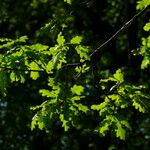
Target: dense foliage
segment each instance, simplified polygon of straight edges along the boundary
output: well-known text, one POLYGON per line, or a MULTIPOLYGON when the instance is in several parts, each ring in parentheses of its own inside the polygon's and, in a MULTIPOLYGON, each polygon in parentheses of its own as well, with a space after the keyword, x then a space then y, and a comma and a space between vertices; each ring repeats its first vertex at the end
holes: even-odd
POLYGON ((149 116, 150 102, 150 81, 149 77, 150 59, 150 38, 149 34, 150 28, 149 15, 150 11, 149 7, 150 3, 148 0, 142 0, 138 1, 134 0, 129 1, 109 0, 91 0, 87 1, 75 0, 38 0, 13 1, 2 0, 0 8, 0 27, 1 31, 0 36, 0 89, 1 93, 0 106, 1 107, 0 114, 1 123, 0 136, 0 147, 5 150, 14 149, 22 150, 35 149, 61 149, 78 150, 83 148, 96 150, 100 148, 112 150, 117 149, 127 149, 132 150, 141 148, 148 150, 150 145, 150 120, 149 116), (125 23, 133 16, 145 8, 149 8, 141 14, 126 29, 125 23), (117 33, 118 29, 122 31, 116 36, 111 35, 117 33), (109 37, 111 42, 105 42, 109 37), (120 24, 123 25, 122 29, 120 24))

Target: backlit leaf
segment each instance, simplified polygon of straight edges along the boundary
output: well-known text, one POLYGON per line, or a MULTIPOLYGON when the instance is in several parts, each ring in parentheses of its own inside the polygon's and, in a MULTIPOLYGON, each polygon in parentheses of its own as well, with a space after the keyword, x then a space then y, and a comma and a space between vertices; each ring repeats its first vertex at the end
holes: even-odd
POLYGON ((80 85, 74 85, 71 89, 72 93, 76 94, 77 95, 81 95, 82 92, 83 94, 84 88, 84 87, 80 85))
POLYGON ((33 62, 29 64, 30 69, 35 71, 31 71, 30 76, 33 80, 37 80, 35 79, 39 78, 39 74, 38 70, 40 70, 40 69, 37 63, 33 62), (36 70, 37 70, 37 71, 36 72, 36 70))
POLYGON ((70 42, 72 44, 80 44, 82 40, 82 37, 80 36, 76 36, 72 38, 70 42))
POLYGON ((62 32, 61 32, 58 34, 57 41, 59 45, 63 45, 65 42, 64 36, 62 36, 62 32))
POLYGON ((72 4, 72 0, 65 0, 63 1, 69 3, 67 4, 72 4))
POLYGON ((114 75, 114 78, 121 82, 125 81, 124 80, 124 77, 122 73, 121 69, 118 69, 114 75))
POLYGON ((125 140, 126 134, 125 128, 124 130, 121 125, 118 123, 117 126, 116 132, 116 136, 123 140, 125 140))
POLYGON ((147 31, 149 31, 150 29, 150 22, 148 23, 144 26, 144 30, 147 31))

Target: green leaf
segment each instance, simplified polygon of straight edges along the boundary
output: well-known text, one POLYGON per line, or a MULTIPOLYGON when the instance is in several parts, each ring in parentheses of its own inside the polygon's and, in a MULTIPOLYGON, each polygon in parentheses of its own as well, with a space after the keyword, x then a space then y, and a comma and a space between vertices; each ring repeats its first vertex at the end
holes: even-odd
POLYGON ((43 45, 39 43, 35 44, 34 44, 29 47, 33 50, 40 51, 44 51, 48 49, 49 47, 45 45, 43 45))
POLYGON ((69 127, 68 125, 68 121, 64 119, 64 114, 60 114, 59 119, 60 117, 61 122, 63 123, 62 126, 63 128, 64 126, 64 130, 67 131, 68 131, 69 127))
POLYGON ((84 105, 80 104, 74 103, 74 107, 75 106, 81 111, 85 113, 90 110, 88 108, 88 107, 84 105))
POLYGON ((119 122, 118 124, 117 122, 117 126, 118 128, 116 130, 116 137, 118 137, 122 140, 125 140, 126 134, 125 128, 124 130, 119 122))
POLYGON ((90 60, 90 56, 88 54, 89 50, 88 47, 79 45, 80 46, 76 46, 76 48, 75 48, 78 54, 79 54, 81 59, 90 60))
POLYGON ((99 115, 101 116, 105 116, 109 114, 113 111, 113 106, 110 102, 108 98, 106 97, 104 102, 101 103, 97 105, 93 105, 92 104, 91 109, 99 111, 99 115))
POLYGON ((38 122, 38 126, 41 131, 45 126, 44 122, 38 122))
POLYGON ((65 0, 63 1, 69 3, 67 4, 72 4, 72 0, 65 0))
POLYGON ((21 73, 20 75, 20 82, 23 83, 25 82, 25 78, 21 73))
POLYGON ((150 57, 147 56, 146 55, 142 61, 141 65, 141 69, 145 69, 149 66, 147 65, 150 65, 150 57))
POLYGON ((59 71, 60 67, 61 69, 62 63, 66 63, 65 56, 65 51, 61 51, 57 53, 53 58, 54 68, 57 68, 59 71))
POLYGON ((91 109, 99 111, 101 109, 101 105, 100 104, 98 105, 93 105, 92 104, 91 109))
POLYGON ((26 82, 25 81, 25 73, 23 72, 18 72, 12 71, 10 74, 10 78, 11 82, 16 82, 20 81, 22 83, 26 82))
POLYGON ((49 74, 54 72, 52 71, 54 67, 54 62, 53 61, 49 61, 46 67, 46 72, 49 74))
POLYGON ((41 89, 40 91, 39 89, 39 93, 43 96, 50 97, 50 91, 45 89, 41 89))
POLYGON ((57 42, 59 45, 63 45, 65 42, 64 36, 62 36, 62 32, 60 32, 57 37, 57 42))
POLYGON ((71 98, 71 101, 75 102, 73 101, 78 101, 82 98, 85 98, 85 96, 75 96, 71 98))
POLYGON ((131 130, 131 127, 128 121, 127 120, 123 120, 119 122, 127 128, 131 130))
POLYGON ((38 128, 42 130, 45 126, 45 123, 43 121, 43 115, 42 117, 41 112, 38 112, 32 119, 31 126, 31 130, 33 130, 37 125, 38 127, 38 128), (40 114, 40 115, 39 116, 39 114, 40 114))
POLYGON ((70 42, 72 44, 80 44, 82 40, 82 37, 80 36, 76 36, 72 38, 70 42))
POLYGON ((143 29, 146 31, 149 31, 150 29, 150 22, 146 24, 143 29))
POLYGON ((0 38, 0 42, 9 42, 14 40, 7 38, 0 38))
POLYGON ((103 135, 104 137, 106 133, 109 129, 110 125, 110 121, 106 120, 105 119, 102 123, 101 121, 101 127, 99 129, 99 133, 103 135))
POLYGON ((77 95, 81 95, 82 92, 83 94, 84 88, 84 87, 80 85, 74 85, 71 89, 72 93, 76 94, 77 95))
POLYGON ((54 86, 53 88, 54 89, 50 91, 45 89, 42 89, 38 92, 42 94, 42 96, 50 97, 56 99, 57 99, 57 97, 59 93, 60 90, 58 86, 54 86))
POLYGON ((118 69, 114 75, 113 75, 115 79, 116 79, 121 82, 125 81, 124 80, 124 77, 122 73, 121 69, 118 69))
POLYGON ((23 36, 19 38, 15 41, 18 42, 22 42, 23 43, 27 41, 28 39, 28 37, 27 36, 23 36))
POLYGON ((16 77, 16 76, 15 72, 11 72, 10 75, 11 82, 18 81, 16 77))
POLYGON ((107 115, 105 119, 100 123, 99 131, 100 135, 101 133, 104 137, 107 131, 108 131, 110 126, 111 126, 112 122, 112 118, 113 119, 111 115, 107 115))
POLYGON ((137 9, 141 9, 140 10, 144 8, 149 5, 150 5, 150 1, 148 0, 139 0, 138 2, 137 9))
POLYGON ((37 124, 37 119, 38 121, 37 117, 37 113, 32 119, 31 126, 31 130, 33 130, 37 124))
POLYGON ((103 82, 114 81, 116 82, 116 79, 112 77, 107 78, 109 79, 101 79, 100 82, 103 82))
POLYGON ((133 104, 132 104, 135 108, 136 109, 140 110, 138 111, 144 113, 145 112, 145 108, 143 107, 142 106, 137 100, 136 95, 133 101, 133 104))
POLYGON ((29 66, 31 70, 36 70, 34 71, 31 71, 30 76, 33 80, 37 80, 35 79, 39 78, 39 72, 38 72, 40 69, 37 63, 33 62, 32 61, 29 65, 29 66), (37 70, 37 73, 36 71, 37 70))

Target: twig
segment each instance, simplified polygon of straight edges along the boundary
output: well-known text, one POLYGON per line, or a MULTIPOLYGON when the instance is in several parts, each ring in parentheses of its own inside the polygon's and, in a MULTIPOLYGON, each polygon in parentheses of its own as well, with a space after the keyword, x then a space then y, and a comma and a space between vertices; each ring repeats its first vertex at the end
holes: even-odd
POLYGON ((4 69, 2 70, 0 70, 1 71, 7 71, 5 70, 10 71, 22 71, 35 72, 43 72, 45 70, 33 70, 25 69, 11 68, 0 66, 1 69, 4 69))
MULTIPOLYGON (((101 45, 94 50, 93 53, 92 53, 88 56, 92 57, 101 49, 104 47, 108 44, 122 32, 126 29, 129 28, 129 27, 136 19, 142 15, 149 9, 150 9, 150 5, 149 5, 146 7, 138 13, 136 14, 128 21, 116 32, 107 40, 101 45)), ((66 67, 75 66, 79 66, 85 63, 86 61, 87 60, 83 61, 81 64, 81 62, 77 63, 67 64, 62 67, 62 68, 66 67)))
POLYGON ((73 64, 68 64, 61 66, 64 68, 65 67, 78 66, 82 63, 71 63, 73 64))
POLYGON ((149 9, 150 9, 150 5, 149 5, 146 7, 138 13, 135 15, 128 21, 114 34, 106 41, 101 45, 97 48, 96 48, 92 54, 90 54, 90 58, 91 57, 101 49, 109 43, 115 38, 123 31, 129 27, 137 18, 143 14, 149 9))

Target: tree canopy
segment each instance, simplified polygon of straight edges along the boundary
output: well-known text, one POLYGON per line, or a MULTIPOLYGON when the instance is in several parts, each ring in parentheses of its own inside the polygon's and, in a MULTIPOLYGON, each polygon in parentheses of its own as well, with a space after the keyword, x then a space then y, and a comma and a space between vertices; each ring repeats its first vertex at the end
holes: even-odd
POLYGON ((149 76, 150 70, 150 23, 149 19, 150 9, 150 2, 147 0, 126 0, 122 1, 116 0, 29 0, 22 1, 16 0, 1 0, 0 11, 0 115, 0 146, 2 150, 27 150, 31 149, 57 150, 78 150, 82 149, 93 150, 103 149, 113 150, 117 149, 124 150, 134 150, 141 149, 148 150, 150 146, 150 100, 150 80, 149 76))

